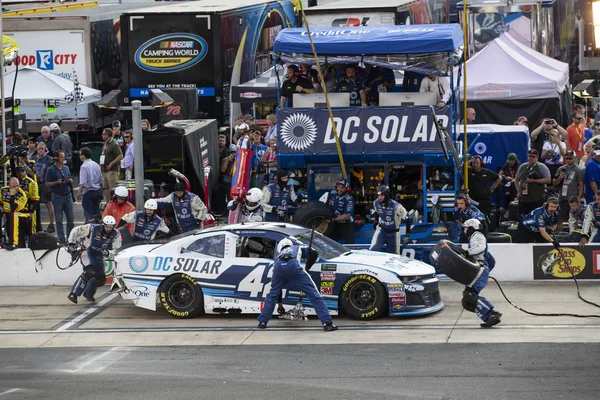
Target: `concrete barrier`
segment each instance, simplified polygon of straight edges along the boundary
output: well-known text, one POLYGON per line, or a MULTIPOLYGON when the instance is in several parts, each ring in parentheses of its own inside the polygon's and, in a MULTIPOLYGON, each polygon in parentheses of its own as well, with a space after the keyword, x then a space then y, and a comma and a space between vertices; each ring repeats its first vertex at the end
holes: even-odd
MULTIPOLYGON (((62 285, 72 285, 75 280, 82 272, 81 264, 77 264, 72 267, 65 270, 61 270, 57 267, 56 263, 57 249, 46 255, 37 265, 33 255, 37 258, 41 257, 45 250, 37 250, 33 252, 29 249, 17 249, 11 252, 0 248, 0 286, 39 286, 62 285)), ((65 250, 61 250, 59 254, 59 265, 64 268, 70 264, 71 257, 65 250)))

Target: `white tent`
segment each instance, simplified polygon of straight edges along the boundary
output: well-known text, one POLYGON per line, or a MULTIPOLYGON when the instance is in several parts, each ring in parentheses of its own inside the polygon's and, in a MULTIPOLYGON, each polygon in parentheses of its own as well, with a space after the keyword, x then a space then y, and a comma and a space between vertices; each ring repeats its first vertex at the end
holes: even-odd
MULTIPOLYGON (((546 57, 532 50, 526 52, 515 40, 511 40, 506 34, 488 44, 486 48, 467 61, 467 99, 473 101, 498 100, 517 100, 558 98, 565 89, 568 83, 568 65, 557 61, 549 62, 546 57), (564 64, 566 69, 559 65, 554 63, 564 64)), ((461 99, 463 96, 463 86, 461 82, 461 99)))
MULTIPOLYGON (((65 96, 74 90, 74 83, 73 81, 45 71, 30 67, 24 67, 19 69, 17 77, 14 99, 20 101, 20 106, 27 107, 46 107, 48 100, 57 101, 62 106, 71 105, 75 103, 69 103, 65 100, 65 96)), ((79 84, 83 95, 83 100, 77 101, 78 105, 81 105, 98 102, 101 98, 101 91, 79 84)), ((5 84, 4 93, 5 97, 11 97, 15 78, 15 71, 11 71, 5 75, 5 84)))
POLYGON ((525 45, 512 35, 505 33, 498 38, 520 54, 538 65, 561 72, 566 79, 569 80, 569 66, 568 64, 547 56, 525 45))

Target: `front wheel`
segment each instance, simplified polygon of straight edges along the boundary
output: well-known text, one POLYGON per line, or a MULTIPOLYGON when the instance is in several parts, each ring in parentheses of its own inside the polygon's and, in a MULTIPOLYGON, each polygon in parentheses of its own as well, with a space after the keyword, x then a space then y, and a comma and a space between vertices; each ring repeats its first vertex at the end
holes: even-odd
POLYGON ((354 319, 366 320, 370 320, 378 318, 386 314, 388 309, 388 298, 384 287, 378 280, 368 275, 353 275, 346 282, 342 288, 341 295, 341 305, 348 316, 354 319))
POLYGON ((168 313, 178 318, 190 318, 195 316, 202 312, 204 307, 202 290, 194 278, 186 274, 178 274, 170 276, 163 281, 159 290, 160 302, 168 313))

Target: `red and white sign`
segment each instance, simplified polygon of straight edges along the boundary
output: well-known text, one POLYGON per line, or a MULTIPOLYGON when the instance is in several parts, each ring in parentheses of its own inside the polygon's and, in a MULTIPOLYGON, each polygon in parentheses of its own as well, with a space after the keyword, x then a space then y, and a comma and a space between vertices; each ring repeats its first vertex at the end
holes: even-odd
POLYGON ((593 273, 596 274, 600 274, 600 250, 595 250, 592 252, 593 262, 593 273))

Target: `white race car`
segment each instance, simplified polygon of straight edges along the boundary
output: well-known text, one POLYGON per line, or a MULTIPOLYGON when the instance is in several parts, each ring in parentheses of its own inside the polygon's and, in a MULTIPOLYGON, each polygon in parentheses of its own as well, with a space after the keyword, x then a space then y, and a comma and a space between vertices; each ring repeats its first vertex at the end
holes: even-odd
MULTIPOLYGON (((113 290, 118 290, 124 299, 132 299, 137 306, 156 311, 157 299, 168 312, 176 317, 187 318, 203 313, 259 314, 269 291, 274 253, 278 242, 287 237, 300 246, 309 246, 312 232, 306 228, 286 223, 254 223, 222 226, 182 235, 164 244, 142 244, 121 249, 115 257, 113 290)), ((318 233, 314 233, 312 247, 320 256, 309 272, 324 298, 331 314, 336 315, 342 310, 350 317, 356 319, 373 319, 387 314, 397 316, 433 313, 443 308, 434 267, 423 262, 396 255, 370 251, 351 251, 342 245, 318 233)), ((295 287, 283 291, 283 302, 288 311, 297 304, 300 293, 295 287)), ((316 314, 304 296, 305 312, 309 315, 316 314)))

